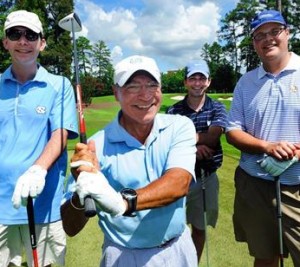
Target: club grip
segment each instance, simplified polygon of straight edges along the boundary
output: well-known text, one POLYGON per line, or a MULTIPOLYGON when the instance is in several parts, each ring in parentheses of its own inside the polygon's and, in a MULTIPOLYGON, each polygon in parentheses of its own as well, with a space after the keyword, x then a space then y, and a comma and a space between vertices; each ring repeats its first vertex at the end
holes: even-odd
POLYGON ((89 217, 94 217, 96 214, 96 209, 94 200, 92 199, 90 195, 89 195, 84 198, 84 200, 85 216, 91 218, 89 217))

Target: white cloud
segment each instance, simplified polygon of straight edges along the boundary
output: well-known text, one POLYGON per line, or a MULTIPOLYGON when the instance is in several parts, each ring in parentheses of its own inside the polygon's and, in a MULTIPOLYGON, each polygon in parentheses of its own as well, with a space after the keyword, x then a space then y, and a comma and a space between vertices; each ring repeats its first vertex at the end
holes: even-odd
POLYGON ((84 33, 91 42, 95 42, 102 40, 107 44, 111 51, 114 58, 118 58, 134 54, 141 54, 153 57, 159 62, 160 68, 164 71, 171 69, 182 68, 190 60, 199 57, 202 50, 202 46, 206 43, 211 43, 217 40, 217 30, 219 29, 221 16, 219 6, 214 2, 201 2, 178 0, 143 0, 144 6, 138 10, 136 9, 127 9, 118 5, 112 9, 106 10, 98 4, 91 2, 91 0, 77 1, 75 12, 79 15, 86 30, 84 33))

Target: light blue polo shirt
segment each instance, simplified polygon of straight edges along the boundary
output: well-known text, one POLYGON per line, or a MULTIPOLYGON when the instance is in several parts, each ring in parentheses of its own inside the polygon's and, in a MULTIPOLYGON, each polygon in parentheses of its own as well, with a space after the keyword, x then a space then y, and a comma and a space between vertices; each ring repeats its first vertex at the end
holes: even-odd
MULTIPOLYGON (((234 91, 233 100, 229 114, 228 123, 226 131, 236 130, 242 130, 257 138, 271 142, 286 141, 293 143, 300 143, 300 57, 293 53, 287 66, 276 76, 266 72, 261 66, 243 75, 236 86, 234 91)), ((256 177, 269 180, 275 179, 261 168, 257 161, 263 158, 264 154, 250 154, 242 151, 239 166, 249 174, 256 177)), ((280 182, 287 185, 295 185, 300 184, 300 162, 293 165, 280 175, 280 182)))
MULTIPOLYGON (((6 70, 1 77, 0 84, 0 186, 0 224, 23 224, 27 223, 27 216, 26 207, 21 206, 20 209, 15 209, 12 204, 11 200, 17 179, 33 164, 40 155, 50 138, 52 131, 61 128, 67 129, 69 133, 68 138, 77 138, 77 118, 76 107, 73 88, 69 80, 66 78, 48 73, 46 69, 40 66, 34 79, 22 84, 18 83, 11 73, 11 67, 6 70)), ((46 184, 42 193, 35 199, 34 204, 35 219, 36 223, 40 223, 56 221, 60 219, 60 204, 63 192, 63 185, 67 163, 67 154, 65 150, 61 156, 49 170, 46 179, 46 184)))
MULTIPOLYGON (((136 189, 141 188, 158 179, 169 169, 174 168, 182 168, 191 173, 194 178, 195 154, 196 150, 195 146, 196 140, 195 128, 191 120, 185 116, 164 114, 157 114, 155 119, 153 128, 149 136, 145 145, 141 144, 138 140, 133 137, 120 125, 117 118, 106 127, 90 138, 95 141, 97 156, 100 161, 101 170, 108 180, 110 184, 116 191, 120 191, 126 187, 136 189)), ((118 244, 130 248, 147 248, 157 246, 173 238, 178 236, 184 231, 186 223, 185 210, 185 197, 166 206, 149 210, 138 211, 136 217, 127 217, 121 216, 113 219, 109 214, 103 212, 99 212, 99 225, 104 232, 106 237, 118 244)))

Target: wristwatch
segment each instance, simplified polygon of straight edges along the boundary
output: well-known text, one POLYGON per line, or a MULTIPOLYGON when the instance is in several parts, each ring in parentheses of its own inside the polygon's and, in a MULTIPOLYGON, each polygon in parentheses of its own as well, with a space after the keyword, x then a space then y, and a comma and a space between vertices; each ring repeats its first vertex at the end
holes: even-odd
POLYGON ((126 200, 128 204, 128 208, 124 214, 123 215, 123 216, 127 216, 132 217, 136 216, 135 211, 136 211, 137 199, 137 194, 135 190, 130 188, 125 188, 121 190, 121 194, 124 200, 126 200))

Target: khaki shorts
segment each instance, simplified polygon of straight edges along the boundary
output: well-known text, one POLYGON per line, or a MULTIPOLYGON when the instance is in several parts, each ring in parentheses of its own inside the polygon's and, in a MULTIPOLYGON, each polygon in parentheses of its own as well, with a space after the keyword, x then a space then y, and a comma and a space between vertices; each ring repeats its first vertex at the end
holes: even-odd
MULTIPOLYGON (((10 263, 16 266, 21 266, 22 261, 23 247, 25 248, 28 266, 33 266, 32 259, 32 250, 30 241, 28 225, 0 225, 0 267, 6 266, 10 263)), ((35 228, 37 238, 37 253, 40 267, 55 263, 59 265, 64 265, 66 246, 66 236, 62 226, 62 222, 60 221, 48 224, 38 224, 35 228)))
MULTIPOLYGON (((259 259, 271 259, 279 255, 279 236, 278 221, 276 205, 276 191, 274 182, 252 177, 238 166, 235 173, 235 185, 236 189, 234 205, 233 223, 236 241, 247 242, 250 255, 259 259)), ((300 185, 294 186, 287 186, 281 185, 281 200, 282 222, 282 227, 284 247, 284 256, 287 257, 290 252, 295 266, 300 267, 300 197, 299 193, 300 185)))
MULTIPOLYGON (((187 196, 186 207, 187 224, 191 224, 195 227, 200 230, 205 230, 204 217, 203 192, 201 180, 200 178, 197 178, 197 183, 192 186, 187 196)), ((217 222, 218 216, 218 206, 219 184, 218 177, 215 172, 210 175, 204 178, 205 188, 206 209, 206 213, 207 225, 215 227, 217 222)))

